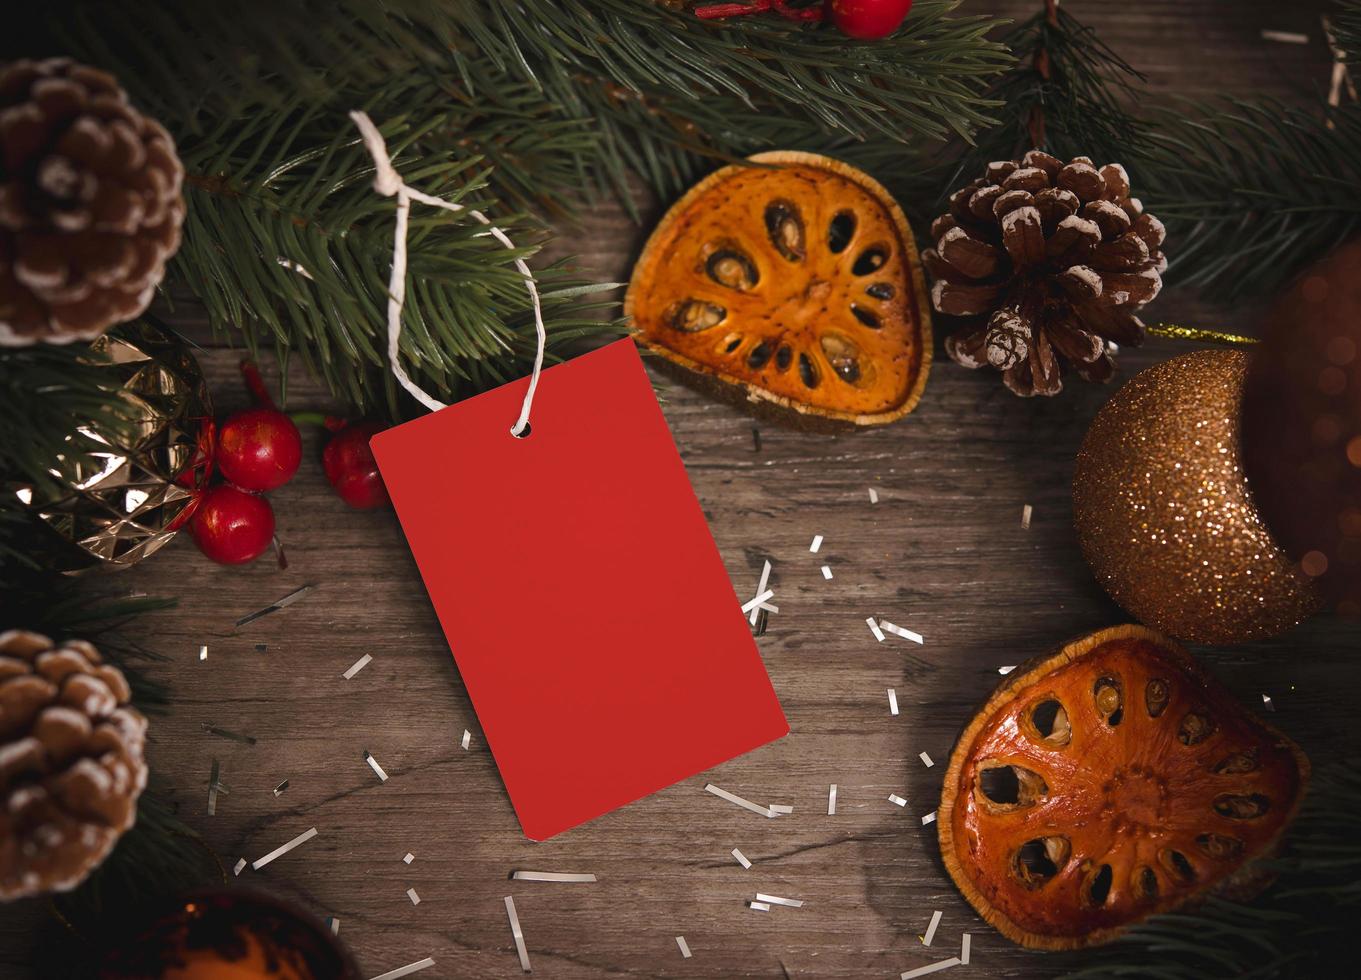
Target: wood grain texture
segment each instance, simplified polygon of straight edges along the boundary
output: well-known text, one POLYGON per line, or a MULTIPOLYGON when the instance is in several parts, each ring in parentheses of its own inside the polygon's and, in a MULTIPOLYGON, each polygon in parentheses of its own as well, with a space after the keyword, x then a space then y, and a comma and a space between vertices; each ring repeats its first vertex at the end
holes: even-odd
MULTIPOLYGON (((394 515, 348 511, 323 481, 313 432, 300 478, 272 495, 291 565, 282 573, 266 560, 241 570, 212 566, 183 538, 119 580, 130 590, 180 597, 179 607, 144 619, 146 645, 172 658, 156 672, 174 688, 174 710, 152 723, 150 759, 181 811, 228 865, 257 858, 314 825, 317 838, 245 880, 341 920, 341 934, 369 976, 430 955, 439 965, 420 977, 520 976, 501 898, 514 893, 535 974, 552 977, 887 977, 956 953, 962 931, 973 933, 973 965, 946 976, 1045 977, 1082 960, 1022 952, 981 923, 948 882, 923 815, 934 810, 953 738, 998 680, 996 668, 1039 653, 1080 632, 1127 620, 1094 583, 1078 551, 1068 498, 1074 455, 1092 416, 1114 389, 1073 383, 1060 399, 1018 401, 989 374, 965 372, 939 356, 920 407, 904 421, 875 431, 816 435, 768 425, 661 378, 666 414, 738 594, 749 596, 767 558, 779 608, 759 646, 793 729, 786 739, 540 845, 523 839, 394 515), (770 821, 701 792, 708 780, 756 801, 792 804, 793 815, 770 821), (601 880, 588 886, 510 882, 512 869, 593 871, 601 880), (234 620, 308 582, 318 590, 289 609, 235 630, 234 620), (880 616, 924 634, 925 646, 871 636, 864 618, 880 616), (757 912, 743 906, 758 891, 804 900, 804 908, 757 912), (208 771, 216 758, 230 792, 206 815, 208 771), (257 737, 252 747, 204 734, 204 721, 257 737), (930 950, 918 942, 935 909, 944 915, 930 950), (380 784, 361 756, 370 750, 392 778, 380 784), (341 674, 364 653, 375 659, 348 682, 341 674), (838 814, 826 815, 828 784, 839 784, 838 814), (744 871, 728 853, 736 846, 754 863, 744 871), (890 716, 885 690, 895 688, 901 713, 890 716), (685 935, 694 958, 682 959, 674 936, 685 935), (1022 505, 1033 505, 1031 528, 1021 528, 1022 505), (815 533, 826 537, 818 556, 807 551, 815 533)), ((1316 90, 1326 77, 1314 5, 1159 0, 1137 4, 1072 4, 1159 87, 1240 92, 1316 90), (1307 49, 1261 42, 1262 27, 1311 32, 1307 49)), ((1322 616, 1276 641, 1201 652, 1234 691, 1260 711, 1262 692, 1274 697, 1277 722, 1315 756, 1359 747, 1352 716, 1361 628, 1322 616)), ((597 276, 624 279, 642 233, 615 208, 601 206, 559 243, 597 276)), ((0 975, 24 978, 41 953, 29 941, 39 902, 0 911, 0 975)), ((1170 290, 1150 312, 1157 317, 1251 332, 1253 324, 1170 290)), ((232 352, 212 348, 201 357, 223 411, 243 405, 232 352)), ((1120 378, 1187 348, 1157 340, 1124 358, 1120 378)), ((289 387, 292 408, 324 406, 319 386, 299 374, 289 387)), ((520 625, 529 644, 553 643, 529 600, 520 625)), ((664 565, 641 573, 640 588, 667 589, 664 565)), ((1030 3, 969 4, 974 9, 1027 13, 1030 3)), ((192 330, 202 318, 182 305, 173 321, 192 330)))

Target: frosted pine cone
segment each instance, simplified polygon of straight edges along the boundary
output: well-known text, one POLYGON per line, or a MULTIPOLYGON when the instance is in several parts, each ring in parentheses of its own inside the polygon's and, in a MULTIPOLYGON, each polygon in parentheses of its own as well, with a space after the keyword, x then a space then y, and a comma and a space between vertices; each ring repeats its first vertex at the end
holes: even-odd
POLYGON ((57 647, 46 637, 29 631, 0 632, 0 901, 74 888, 94 869, 135 821, 137 800, 148 779, 143 754, 146 721, 127 705, 131 692, 121 670, 104 662, 92 644, 74 640, 57 647))
POLYGON ((1158 294, 1166 261, 1162 253, 1164 226, 1132 197, 1125 168, 1113 163, 1097 169, 1089 158, 1077 157, 1067 164, 1040 150, 1032 150, 1021 160, 990 163, 984 176, 951 195, 949 213, 935 220, 930 231, 937 245, 922 256, 935 281, 931 295, 936 311, 968 319, 944 342, 948 355, 967 368, 990 366, 1002 371, 1005 384, 1018 395, 1055 395, 1061 390, 1060 363, 1065 358, 1085 380, 1106 381, 1113 375, 1115 345, 1138 345, 1144 338, 1144 325, 1134 313, 1158 294))
POLYGON ((163 275, 166 261, 178 249, 185 206, 181 191, 184 173, 170 136, 160 124, 135 111, 112 75, 65 59, 0 64, 0 345, 17 346, 39 342, 61 343, 92 339, 112 326, 143 313, 163 275))

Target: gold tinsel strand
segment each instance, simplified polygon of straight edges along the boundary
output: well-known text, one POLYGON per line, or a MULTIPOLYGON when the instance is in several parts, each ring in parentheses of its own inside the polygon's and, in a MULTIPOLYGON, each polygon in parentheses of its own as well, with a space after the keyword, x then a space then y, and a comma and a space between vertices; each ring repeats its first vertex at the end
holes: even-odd
POLYGON ((1199 342, 1215 343, 1229 346, 1250 347, 1258 342, 1256 338, 1167 323, 1162 323, 1146 328, 1148 334, 1159 337, 1199 342))

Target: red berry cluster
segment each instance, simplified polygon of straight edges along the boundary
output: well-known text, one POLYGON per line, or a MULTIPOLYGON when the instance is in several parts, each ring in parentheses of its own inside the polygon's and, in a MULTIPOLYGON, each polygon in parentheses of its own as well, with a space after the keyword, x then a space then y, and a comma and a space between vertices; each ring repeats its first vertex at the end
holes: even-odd
POLYGON ((240 367, 257 405, 232 415, 218 427, 214 455, 216 470, 228 481, 206 489, 198 499, 189 526, 192 537, 204 555, 221 564, 243 564, 254 560, 267 550, 275 535, 274 511, 262 493, 276 489, 291 480, 301 463, 301 436, 293 420, 275 406, 253 364, 244 360, 240 367))
POLYGON ((221 564, 244 564, 266 552, 274 538, 275 522, 272 508, 263 494, 284 485, 297 473, 301 459, 301 437, 294 419, 319 423, 332 433, 321 457, 325 474, 341 499, 355 509, 372 509, 391 505, 369 443, 370 438, 385 427, 375 422, 354 422, 317 413, 299 413, 292 417, 279 410, 266 389, 254 364, 244 360, 240 368, 256 406, 231 415, 202 446, 203 465, 195 468, 191 486, 202 489, 184 517, 201 552, 221 564), (209 487, 210 461, 226 481, 209 487))

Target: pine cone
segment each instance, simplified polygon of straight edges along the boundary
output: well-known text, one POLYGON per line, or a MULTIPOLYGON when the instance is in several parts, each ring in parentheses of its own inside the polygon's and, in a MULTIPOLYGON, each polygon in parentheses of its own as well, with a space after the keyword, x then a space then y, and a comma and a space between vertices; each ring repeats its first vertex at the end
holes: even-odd
POLYGON ((0 68, 0 345, 19 346, 41 341, 59 343, 90 339, 144 311, 164 273, 165 263, 178 247, 185 206, 182 196, 183 169, 165 128, 132 109, 113 76, 64 58, 41 61, 22 60, 0 68))
POLYGON ((146 783, 147 769, 143 757, 145 718, 127 705, 131 692, 121 670, 103 663, 99 652, 86 641, 71 641, 58 648, 45 636, 25 631, 0 632, 0 901, 74 888, 99 864, 135 820, 137 799, 146 783))
POLYGON ((964 367, 977 368, 987 364, 1002 371, 1005 384, 1018 395, 1055 395, 1061 390, 1060 363, 1064 358, 1086 380, 1106 381, 1112 376, 1117 345, 1139 345, 1145 328, 1134 312, 1158 295, 1166 262, 1162 252, 1164 226, 1131 197, 1128 175, 1118 163, 1096 169, 1089 158, 1077 157, 1067 164, 1042 151, 1032 150, 1021 160, 990 163, 985 175, 950 196, 950 213, 937 218, 930 231, 938 244, 922 256, 934 279, 932 298, 936 311, 970 319, 944 342, 948 355, 964 367))

